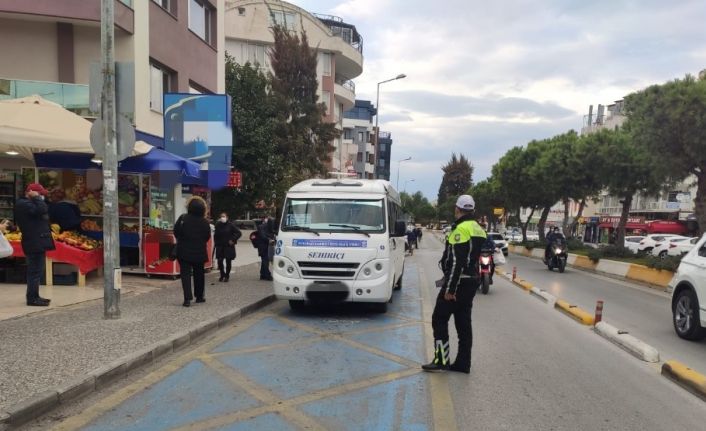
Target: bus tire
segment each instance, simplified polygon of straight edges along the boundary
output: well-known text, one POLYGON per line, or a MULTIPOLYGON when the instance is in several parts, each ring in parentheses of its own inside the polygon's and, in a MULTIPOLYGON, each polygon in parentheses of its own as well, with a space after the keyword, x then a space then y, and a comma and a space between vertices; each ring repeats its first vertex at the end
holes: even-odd
POLYGON ((374 312, 376 313, 383 314, 387 312, 388 306, 388 302, 383 302, 381 303, 373 303, 372 306, 374 312))
POLYGON ((294 311, 300 311, 304 310, 305 306, 305 301, 303 300, 289 300, 289 305, 291 310, 294 311))

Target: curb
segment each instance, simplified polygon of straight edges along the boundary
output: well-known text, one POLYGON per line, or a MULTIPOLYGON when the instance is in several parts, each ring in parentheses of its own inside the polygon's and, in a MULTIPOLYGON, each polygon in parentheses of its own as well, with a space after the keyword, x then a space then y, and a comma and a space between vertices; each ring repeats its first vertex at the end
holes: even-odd
POLYGON ((566 301, 561 299, 557 299, 555 303, 555 308, 559 308, 558 309, 579 322, 585 325, 594 325, 594 316, 590 314, 584 310, 575 305, 570 304, 566 301))
POLYGON ((551 307, 555 307, 557 299, 555 296, 550 294, 544 290, 540 289, 536 287, 532 287, 529 291, 531 295, 535 296, 546 303, 551 307))
POLYGON ((107 365, 94 370, 83 377, 63 384, 53 389, 48 390, 7 408, 6 411, 0 411, 0 431, 8 430, 33 420, 63 404, 80 399, 107 386, 112 383, 145 366, 153 364, 163 357, 176 352, 185 347, 196 343, 203 336, 216 330, 227 326, 247 315, 274 302, 277 298, 272 294, 256 302, 234 310, 216 318, 200 323, 186 332, 182 332, 127 355, 107 365))
POLYGON ((677 361, 671 360, 665 362, 662 367, 661 374, 681 386, 694 394, 706 402, 706 376, 698 372, 677 361))
POLYGON ((534 286, 530 283, 529 282, 518 277, 513 282, 513 283, 527 291, 530 291, 534 286))
POLYGON ((660 362, 660 356, 658 350, 624 331, 619 330, 615 327, 604 322, 598 322, 595 326, 595 332, 630 353, 634 356, 646 362, 655 363, 660 362))

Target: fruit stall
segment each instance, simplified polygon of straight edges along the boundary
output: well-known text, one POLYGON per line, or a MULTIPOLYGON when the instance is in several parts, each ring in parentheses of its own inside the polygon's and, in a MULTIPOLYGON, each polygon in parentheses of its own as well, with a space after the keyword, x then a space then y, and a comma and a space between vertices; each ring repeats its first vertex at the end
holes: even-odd
MULTIPOLYGON (((64 263, 75 266, 78 270, 78 286, 85 286, 86 275, 91 272, 103 267, 103 251, 101 242, 75 232, 59 232, 60 229, 58 225, 52 225, 52 235, 55 245, 55 250, 47 251, 46 256, 46 285, 53 285, 54 276, 53 271, 53 263, 64 263)), ((7 239, 13 247, 13 253, 12 257, 19 258, 25 257, 21 244, 21 231, 16 231, 5 235, 7 239)))

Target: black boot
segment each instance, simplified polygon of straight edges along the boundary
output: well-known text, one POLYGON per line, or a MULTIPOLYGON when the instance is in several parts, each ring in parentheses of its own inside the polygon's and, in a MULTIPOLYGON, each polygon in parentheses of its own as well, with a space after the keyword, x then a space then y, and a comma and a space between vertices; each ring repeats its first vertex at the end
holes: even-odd
POLYGON ((449 369, 449 344, 447 339, 446 341, 440 340, 436 340, 435 343, 436 346, 435 351, 434 358, 431 363, 422 365, 422 370, 430 372, 441 372, 445 371, 449 369))

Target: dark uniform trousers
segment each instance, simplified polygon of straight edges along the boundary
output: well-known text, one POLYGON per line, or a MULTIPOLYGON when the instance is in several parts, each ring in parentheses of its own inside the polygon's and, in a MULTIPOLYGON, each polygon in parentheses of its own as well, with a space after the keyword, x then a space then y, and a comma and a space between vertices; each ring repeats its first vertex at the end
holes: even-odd
POLYGON ((456 293, 456 301, 448 301, 444 299, 445 290, 443 288, 437 297, 436 303, 432 317, 433 336, 435 340, 441 340, 448 345, 449 335, 448 326, 449 320, 453 315, 456 329, 459 341, 458 351, 454 366, 463 369, 470 368, 471 364, 472 332, 472 324, 471 320, 472 302, 479 285, 478 278, 464 278, 460 278, 456 293))

